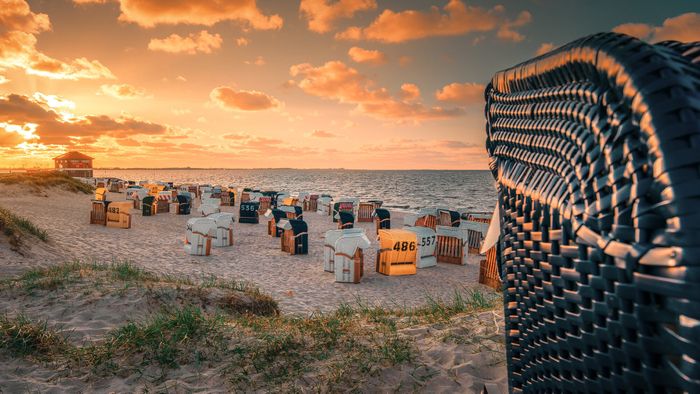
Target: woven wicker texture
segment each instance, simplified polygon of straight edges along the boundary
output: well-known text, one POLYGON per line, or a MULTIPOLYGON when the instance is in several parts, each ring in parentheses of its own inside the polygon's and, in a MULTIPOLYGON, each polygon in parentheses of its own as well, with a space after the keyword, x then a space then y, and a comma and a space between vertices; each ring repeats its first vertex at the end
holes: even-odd
POLYGON ((509 382, 513 392, 605 392, 628 391, 667 392, 700 392, 700 146, 700 45, 669 42, 651 45, 625 35, 605 33, 579 39, 559 49, 496 74, 486 89, 487 149, 491 158, 491 170, 497 180, 501 218, 500 259, 503 276, 509 382))

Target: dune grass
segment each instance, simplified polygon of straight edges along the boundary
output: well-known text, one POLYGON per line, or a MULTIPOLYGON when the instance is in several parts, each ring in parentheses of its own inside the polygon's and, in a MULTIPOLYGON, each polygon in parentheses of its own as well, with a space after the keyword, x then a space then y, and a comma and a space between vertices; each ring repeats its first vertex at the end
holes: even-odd
POLYGON ((188 279, 164 277, 150 273, 127 262, 114 262, 107 264, 89 264, 74 262, 54 267, 29 271, 20 277, 0 283, 0 292, 10 289, 32 292, 43 291, 71 291, 71 286, 81 281, 89 285, 104 280, 115 283, 171 285, 180 289, 225 291, 250 297, 245 307, 200 308, 199 304, 176 304, 137 321, 128 322, 105 335, 101 340, 78 345, 69 342, 62 331, 23 317, 0 317, 0 350, 30 360, 49 361, 56 365, 65 365, 78 376, 86 373, 94 377, 126 376, 133 374, 153 376, 156 370, 158 382, 166 379, 169 371, 185 366, 199 368, 215 367, 234 390, 258 390, 297 391, 311 383, 319 391, 346 391, 361 390, 365 381, 387 367, 414 363, 418 352, 411 338, 401 333, 401 329, 439 322, 448 323, 453 317, 494 308, 499 299, 496 293, 468 290, 457 292, 449 300, 426 296, 426 305, 416 308, 373 305, 358 299, 353 303, 343 304, 331 313, 317 313, 304 317, 279 315, 275 300, 245 282, 222 281, 210 276, 195 284, 188 279))
POLYGON ((57 187, 71 192, 87 194, 92 194, 94 191, 94 187, 84 183, 62 172, 56 171, 49 172, 27 173, 22 173, 0 174, 0 184, 9 185, 17 185, 29 187, 32 191, 37 192, 50 187, 57 187))
POLYGON ((29 220, 19 216, 4 208, 0 207, 0 230, 7 238, 10 244, 12 250, 19 252, 24 240, 29 236, 33 236, 44 242, 48 241, 48 234, 46 230, 42 229, 29 220))

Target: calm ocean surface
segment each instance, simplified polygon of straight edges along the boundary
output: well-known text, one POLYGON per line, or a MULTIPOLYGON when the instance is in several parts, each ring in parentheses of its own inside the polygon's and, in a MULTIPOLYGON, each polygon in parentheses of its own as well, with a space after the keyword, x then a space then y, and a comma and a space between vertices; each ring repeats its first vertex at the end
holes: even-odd
POLYGON ((397 209, 413 210, 429 206, 445 206, 453 208, 463 208, 472 211, 492 211, 496 201, 494 181, 489 171, 378 171, 356 170, 333 170, 262 169, 236 170, 217 169, 207 170, 96 170, 94 177, 114 177, 126 180, 158 180, 177 183, 204 183, 256 188, 263 190, 270 190, 291 192, 306 191, 313 193, 327 193, 333 196, 355 196, 364 200, 373 199, 383 200, 386 206, 397 209))

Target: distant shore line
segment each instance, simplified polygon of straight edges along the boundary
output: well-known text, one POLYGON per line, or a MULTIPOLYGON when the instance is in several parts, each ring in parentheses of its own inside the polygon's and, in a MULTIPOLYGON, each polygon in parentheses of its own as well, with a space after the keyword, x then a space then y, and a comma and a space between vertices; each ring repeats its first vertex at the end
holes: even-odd
MULTIPOLYGON (((476 171, 490 171, 487 169, 363 169, 341 168, 295 168, 287 167, 265 168, 207 168, 185 167, 150 168, 116 168, 93 168, 94 171, 132 171, 136 170, 143 171, 151 171, 166 170, 173 171, 191 170, 195 171, 214 170, 285 170, 308 171, 395 171, 449 171, 453 172, 476 171)), ((0 171, 5 172, 47 171, 55 170, 52 168, 0 168, 0 171)))

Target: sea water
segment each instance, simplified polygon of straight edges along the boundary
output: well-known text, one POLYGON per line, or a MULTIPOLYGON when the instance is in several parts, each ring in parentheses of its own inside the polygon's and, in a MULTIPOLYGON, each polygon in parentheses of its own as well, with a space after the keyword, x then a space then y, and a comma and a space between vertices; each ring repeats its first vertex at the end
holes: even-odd
POLYGON ((186 183, 193 183, 255 188, 253 189, 293 192, 325 193, 336 197, 341 196, 357 197, 363 200, 383 200, 385 207, 402 210, 412 211, 425 207, 433 207, 440 206, 465 209, 469 211, 491 212, 496 204, 496 194, 493 177, 489 171, 398 170, 355 170, 333 169, 314 170, 294 169, 151 169, 107 170, 99 169, 94 172, 94 177, 114 177, 126 180, 157 180, 179 184, 186 183))

